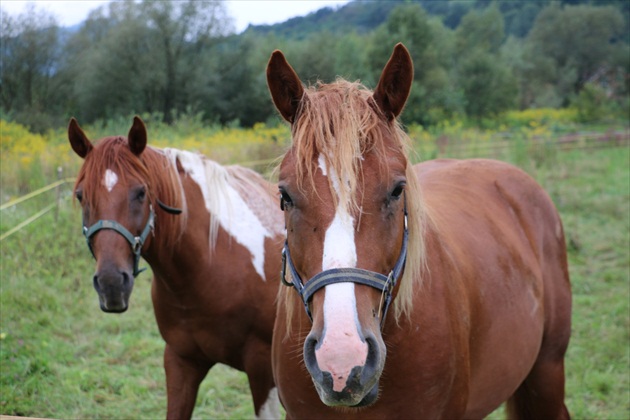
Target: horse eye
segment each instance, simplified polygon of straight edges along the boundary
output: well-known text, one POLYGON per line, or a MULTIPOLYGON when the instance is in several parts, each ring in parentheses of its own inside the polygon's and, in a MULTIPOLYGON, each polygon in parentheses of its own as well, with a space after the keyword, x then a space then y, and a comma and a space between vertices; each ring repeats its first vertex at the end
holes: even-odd
POLYGON ((75 195, 77 200, 78 200, 80 204, 81 203, 83 198, 83 194, 82 191, 76 191, 75 195))
POLYGON ((286 207, 291 206, 293 203, 291 197, 289 196, 287 192, 282 189, 280 189, 280 195, 281 193, 280 202, 280 207, 282 211, 284 211, 286 207))
POLYGON ((391 197, 394 199, 399 199, 403 192, 404 191, 405 183, 401 183, 397 185, 391 193, 391 197))
POLYGON ((137 191, 136 198, 137 200, 143 202, 146 196, 146 189, 143 187, 137 191))

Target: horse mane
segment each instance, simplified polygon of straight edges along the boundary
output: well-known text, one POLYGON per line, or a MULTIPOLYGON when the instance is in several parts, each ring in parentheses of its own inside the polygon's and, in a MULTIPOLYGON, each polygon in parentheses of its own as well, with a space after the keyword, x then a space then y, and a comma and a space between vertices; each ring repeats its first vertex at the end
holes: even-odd
MULTIPOLYGON (((303 182, 309 182, 314 190, 314 176, 318 166, 314 162, 317 157, 325 159, 326 167, 333 169, 343 181, 336 185, 341 205, 348 205, 348 210, 360 216, 362 207, 358 201, 357 186, 362 174, 362 156, 369 151, 380 155, 381 171, 387 171, 386 154, 394 149, 407 157, 411 146, 411 141, 397 120, 387 123, 385 118, 374 102, 371 91, 358 82, 352 82, 339 78, 334 83, 324 84, 320 82, 306 89, 292 129, 293 151, 296 161, 299 188, 303 188, 303 182)), ((397 296, 393 303, 394 315, 397 323, 403 315, 410 316, 413 302, 413 292, 421 285, 422 271, 425 266, 424 229, 425 211, 420 189, 412 165, 408 163, 406 170, 407 185, 405 190, 408 210, 409 241, 406 265, 397 296)), ((285 296, 288 329, 293 310, 293 294, 285 296)), ((328 177, 330 190, 333 192, 332 177, 328 177)), ((337 195, 332 193, 332 198, 337 199, 337 195)))
POLYGON ((282 233, 284 226, 284 219, 282 213, 269 211, 270 207, 279 206, 278 201, 278 190, 276 185, 269 182, 259 174, 251 169, 236 165, 225 167, 230 176, 230 183, 247 203, 249 207, 267 230, 274 233, 282 233))
POLYGON ((211 252, 214 250, 221 221, 228 223, 238 216, 238 207, 230 193, 230 188, 236 191, 269 232, 277 233, 283 222, 277 214, 269 211, 277 195, 277 190, 261 176, 250 169, 235 165, 231 166, 223 166, 196 153, 169 148, 162 151, 173 166, 182 165, 185 172, 197 182, 202 190, 203 197, 206 208, 210 214, 209 245, 211 252))
POLYGON ((192 177, 201 187, 206 208, 210 214, 208 239, 211 254, 215 247, 221 222, 228 223, 238 217, 239 203, 234 202, 235 198, 230 190, 235 191, 260 221, 264 228, 271 234, 277 234, 282 230, 283 222, 280 212, 270 212, 269 208, 276 204, 277 190, 260 175, 249 169, 238 166, 223 166, 196 153, 169 148, 162 149, 146 147, 139 157, 132 153, 125 137, 105 137, 97 143, 89 154, 79 172, 75 186, 75 192, 79 184, 83 184, 83 203, 91 209, 98 211, 98 198, 106 192, 102 182, 107 168, 117 173, 119 183, 126 184, 133 178, 145 183, 147 190, 147 196, 156 214, 155 235, 168 246, 176 244, 185 230, 188 219, 188 206, 180 172, 192 177), (183 209, 180 215, 169 215, 162 211, 157 203, 158 199, 169 206, 183 209), (187 166, 198 168, 198 172, 189 172, 187 166))
POLYGON ((167 160, 159 149, 148 147, 138 156, 131 152, 126 138, 121 136, 105 137, 97 143, 94 148, 86 157, 77 177, 74 188, 75 192, 79 184, 83 184, 83 203, 93 210, 98 211, 98 197, 104 193, 105 187, 101 184, 107 168, 117 173, 120 184, 127 184, 131 178, 140 180, 145 183, 147 190, 147 197, 157 215, 155 225, 155 235, 161 237, 169 247, 178 241, 186 226, 188 214, 185 198, 176 167, 167 160), (182 209, 182 214, 175 216, 160 212, 157 202, 158 199, 167 205, 182 209))

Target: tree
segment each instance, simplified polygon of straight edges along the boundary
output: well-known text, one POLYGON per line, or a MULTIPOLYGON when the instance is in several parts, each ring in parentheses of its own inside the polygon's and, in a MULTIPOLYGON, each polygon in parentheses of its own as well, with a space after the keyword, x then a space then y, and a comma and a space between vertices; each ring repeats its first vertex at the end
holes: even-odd
POLYGON ((452 33, 439 21, 430 19, 426 12, 417 4, 401 5, 393 10, 385 23, 376 29, 367 48, 367 66, 370 71, 365 83, 373 86, 379 78, 383 63, 387 61, 396 42, 403 42, 410 52, 414 63, 414 80, 410 96, 405 109, 404 119, 409 123, 413 122, 426 125, 457 112, 459 107, 458 94, 450 83, 449 67, 452 63, 453 41, 452 33))
MULTIPOLYGON (((624 42, 624 20, 618 9, 612 6, 601 7, 588 5, 570 6, 563 7, 557 3, 552 3, 540 12, 528 36, 525 57, 532 65, 525 76, 534 90, 543 91, 546 87, 553 86, 562 104, 567 105, 572 95, 577 94, 595 74, 615 64, 615 57, 628 56, 628 44, 624 42)), ((540 96, 534 92, 534 97, 540 96)))
POLYGON ((158 1, 145 0, 142 4, 143 11, 149 19, 148 25, 156 30, 157 40, 161 45, 161 50, 163 54, 162 63, 164 75, 164 83, 162 91, 162 108, 166 122, 172 122, 172 111, 182 97, 177 91, 179 86, 186 85, 190 75, 195 73, 195 58, 213 38, 226 34, 225 22, 229 22, 222 2, 215 0, 197 1, 193 0, 181 1, 158 1))
POLYGON ((190 106, 189 97, 197 96, 197 89, 210 75, 200 64, 216 39, 226 32, 229 22, 224 15, 224 4, 219 1, 156 1, 144 0, 141 4, 130 0, 122 2, 112 2, 91 15, 71 43, 75 59, 69 62, 67 70, 75 79, 78 110, 89 121, 95 119, 136 112, 159 112, 167 123, 172 122, 174 113, 186 111, 190 106))
POLYGON ((473 53, 467 56, 460 64, 460 84, 463 90, 466 101, 465 109, 468 116, 479 119, 497 114, 514 106, 517 90, 516 80, 505 65, 496 56, 478 49, 473 53))
POLYGON ((292 60, 295 69, 304 82, 313 83, 319 80, 328 82, 333 81, 336 75, 335 63, 336 57, 335 51, 338 38, 329 32, 319 32, 312 35, 308 38, 299 42, 294 46, 295 56, 292 60))
POLYGON ((195 108, 202 110, 207 120, 224 124, 233 123, 238 123, 243 126, 252 126, 256 123, 265 121, 274 114, 266 84, 264 70, 269 53, 274 48, 266 42, 268 37, 256 38, 252 33, 240 38, 234 38, 223 44, 215 46, 209 53, 204 55, 200 65, 208 75, 197 87, 196 93, 190 96, 191 102, 195 108))
POLYGON ((16 120, 38 131, 44 128, 47 123, 43 121, 38 121, 49 108, 56 105, 50 87, 50 81, 57 70, 58 58, 59 28, 54 17, 45 11, 36 11, 34 4, 28 4, 26 11, 15 18, 3 14, 0 38, 0 95, 3 107, 6 111, 14 113, 16 120))
POLYGON ((504 19, 497 7, 492 6, 482 10, 472 10, 462 18, 460 25, 456 28, 456 53, 459 55, 466 54, 473 50, 478 49, 491 53, 496 53, 504 40, 504 19))
POLYGON ((463 19, 455 34, 456 39, 457 75, 458 84, 461 88, 464 96, 466 114, 471 117, 479 119, 499 113, 514 106, 518 90, 516 78, 511 74, 509 68, 499 55, 499 49, 504 39, 504 25, 502 16, 495 4, 483 10, 471 10, 463 19))
POLYGON ((336 75, 351 80, 356 78, 364 73, 366 68, 366 51, 365 46, 367 37, 359 35, 353 32, 338 39, 335 50, 335 60, 334 67, 336 75))
POLYGON ((520 38, 524 38, 526 36, 533 25, 537 15, 545 5, 543 2, 537 1, 532 1, 528 2, 502 2, 498 4, 505 20, 505 30, 507 34, 520 38))

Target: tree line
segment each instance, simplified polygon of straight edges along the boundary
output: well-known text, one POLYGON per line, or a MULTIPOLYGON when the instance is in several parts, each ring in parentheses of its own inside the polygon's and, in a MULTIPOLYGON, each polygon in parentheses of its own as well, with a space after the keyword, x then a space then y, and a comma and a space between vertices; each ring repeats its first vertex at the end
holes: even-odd
POLYGON ((448 1, 367 2, 357 0, 338 10, 326 9, 270 27, 251 27, 240 35, 234 34, 225 6, 220 0, 180 1, 127 0, 108 4, 92 12, 79 28, 61 28, 52 14, 33 8, 16 17, 3 16, 1 32, 0 103, 3 118, 15 120, 37 131, 64 125, 72 114, 85 124, 135 114, 150 114, 170 124, 183 115, 194 115, 209 123, 249 126, 277 118, 266 88, 265 65, 272 50, 281 48, 301 77, 309 84, 332 81, 338 76, 360 80, 372 88, 395 43, 403 42, 411 52, 415 67, 414 87, 404 114, 404 122, 431 125, 448 119, 463 118, 480 121, 507 110, 540 107, 566 107, 586 101, 601 101, 620 113, 628 109, 630 63, 628 2, 532 1, 505 2, 487 1, 464 2, 448 1))

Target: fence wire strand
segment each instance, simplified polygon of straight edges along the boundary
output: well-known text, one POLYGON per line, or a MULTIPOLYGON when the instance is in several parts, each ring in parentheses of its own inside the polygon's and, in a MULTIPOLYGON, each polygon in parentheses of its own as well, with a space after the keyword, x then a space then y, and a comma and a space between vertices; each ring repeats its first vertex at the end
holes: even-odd
POLYGON ((32 216, 11 229, 0 236, 0 241, 2 241, 16 232, 33 222, 47 213, 57 206, 57 203, 52 203, 43 209, 32 216))
MULTIPOLYGON (((553 145, 558 151, 581 150, 588 150, 609 147, 627 147, 629 142, 629 133, 626 131, 622 132, 615 132, 600 136, 581 136, 574 140, 557 142, 553 145)), ((64 178, 9 202, 0 205, 0 212, 51 190, 57 188, 66 183, 74 182, 76 178, 64 178)), ((448 148, 450 153, 455 154, 468 151, 477 150, 495 150, 509 147, 510 141, 498 141, 483 146, 477 145, 464 147, 452 145, 448 148)), ((51 204, 1 235, 0 240, 1 241, 43 216, 57 206, 58 202, 51 204)), ((238 165, 247 166, 266 165, 279 162, 279 158, 243 162, 238 165)), ((535 146, 541 146, 544 142, 537 140, 529 143, 535 146)))

